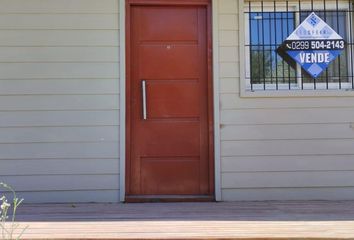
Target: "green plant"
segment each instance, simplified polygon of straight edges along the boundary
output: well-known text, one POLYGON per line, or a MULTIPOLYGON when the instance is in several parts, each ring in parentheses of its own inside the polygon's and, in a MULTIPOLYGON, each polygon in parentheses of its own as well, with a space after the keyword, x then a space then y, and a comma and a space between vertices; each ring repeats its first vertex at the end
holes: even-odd
POLYGON ((19 224, 15 222, 16 215, 16 211, 23 201, 23 199, 19 199, 16 194, 16 193, 12 187, 4 183, 0 182, 0 188, 4 189, 7 193, 8 192, 12 194, 12 201, 10 204, 4 192, 0 198, 0 221, 1 239, 4 240, 15 240, 13 239, 19 240, 27 228, 27 226, 21 230, 19 224))

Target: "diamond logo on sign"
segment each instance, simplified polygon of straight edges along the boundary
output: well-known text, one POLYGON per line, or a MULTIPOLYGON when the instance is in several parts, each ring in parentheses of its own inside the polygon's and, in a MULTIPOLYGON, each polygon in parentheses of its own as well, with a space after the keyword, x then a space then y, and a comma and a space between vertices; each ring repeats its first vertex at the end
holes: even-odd
POLYGON ((316 78, 320 76, 322 72, 328 68, 329 64, 337 58, 345 48, 345 40, 337 33, 325 22, 313 12, 295 29, 295 30, 284 42, 279 48, 278 51, 281 56, 283 51, 284 52, 303 68, 308 74, 314 78, 316 78))

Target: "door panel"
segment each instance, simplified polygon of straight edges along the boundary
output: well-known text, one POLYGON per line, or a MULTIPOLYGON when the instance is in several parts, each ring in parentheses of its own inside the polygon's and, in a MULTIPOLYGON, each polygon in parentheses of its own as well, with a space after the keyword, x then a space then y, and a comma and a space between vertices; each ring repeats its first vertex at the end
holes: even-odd
POLYGON ((197 43, 173 43, 164 41, 159 43, 159 46, 157 43, 149 45, 144 45, 139 47, 139 64, 141 67, 141 75, 148 79, 195 79, 199 77, 199 73, 198 71, 200 62, 199 61, 199 51, 197 43))
POLYGON ((176 195, 190 194, 193 195, 200 192, 199 185, 199 159, 191 157, 177 158, 172 158, 170 159, 165 157, 163 158, 142 158, 142 184, 143 194, 154 195, 158 194, 167 195, 172 193, 176 195))
POLYGON ((127 119, 128 123, 127 136, 128 145, 127 150, 127 196, 159 195, 163 196, 174 195, 213 195, 212 158, 212 141, 211 137, 212 125, 210 101, 210 89, 208 51, 208 6, 177 6, 169 5, 172 1, 167 1, 167 5, 134 5, 130 6, 129 37, 130 53, 128 65, 127 119), (146 111, 146 119, 144 119, 144 107, 146 111))
POLYGON ((139 139, 144 139, 139 142, 139 149, 144 155, 142 156, 163 156, 167 157, 178 156, 200 156, 200 124, 197 122, 191 122, 189 121, 176 123, 170 122, 156 121, 156 122, 148 124, 148 128, 143 126, 139 129, 139 139), (144 140, 148 138, 148 141, 144 140))
POLYGON ((193 7, 188 8, 182 7, 174 7, 156 6, 154 7, 145 7, 140 13, 139 19, 140 17, 139 25, 141 31, 140 40, 145 41, 198 41, 198 9, 193 7))
POLYGON ((162 80, 156 81, 150 80, 147 86, 147 112, 150 119, 157 119, 180 118, 199 118, 200 114, 200 106, 199 89, 199 85, 197 81, 189 80, 162 80))

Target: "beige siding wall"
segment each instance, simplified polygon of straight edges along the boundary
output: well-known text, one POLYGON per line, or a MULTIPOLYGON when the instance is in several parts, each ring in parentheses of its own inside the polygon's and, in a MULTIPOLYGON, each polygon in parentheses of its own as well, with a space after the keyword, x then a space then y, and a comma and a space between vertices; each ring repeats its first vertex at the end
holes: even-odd
POLYGON ((229 0, 219 0, 219 25, 220 57, 221 119, 222 199, 227 201, 232 200, 263 200, 284 199, 288 200, 305 199, 354 199, 354 97, 315 97, 240 98, 240 77, 239 60, 245 58, 238 53, 241 48, 239 40, 239 9, 243 1, 229 0))
POLYGON ((8 182, 25 198, 26 202, 65 202, 91 201, 117 202, 119 197, 119 31, 118 0, 0 0, 0 181, 8 182))
MULTIPOLYGON (((13 185, 28 202, 117 202, 119 198, 119 0, 0 0, 0 180, 13 185)), ((220 86, 221 130, 221 174, 222 200, 323 199, 354 199, 354 97, 288 97, 267 98, 257 97, 240 97, 240 59, 240 32, 239 11, 242 0, 216 0, 218 29, 220 86)))

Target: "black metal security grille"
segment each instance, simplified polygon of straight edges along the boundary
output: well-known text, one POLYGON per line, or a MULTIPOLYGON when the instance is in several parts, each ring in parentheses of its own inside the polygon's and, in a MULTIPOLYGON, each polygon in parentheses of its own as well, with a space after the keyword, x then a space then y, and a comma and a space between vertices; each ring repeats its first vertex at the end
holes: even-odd
POLYGON ((329 90, 333 89, 354 90, 354 34, 353 29, 354 13, 352 0, 308 0, 268 1, 266 0, 262 1, 246 0, 244 13, 246 39, 245 43, 246 55, 246 74, 247 88, 252 91, 263 90, 329 90), (339 57, 331 63, 327 69, 318 78, 313 78, 308 74, 298 65, 290 64, 286 61, 278 54, 277 49, 292 32, 296 29, 299 24, 309 16, 313 11, 336 31, 345 41, 345 48, 339 57))

